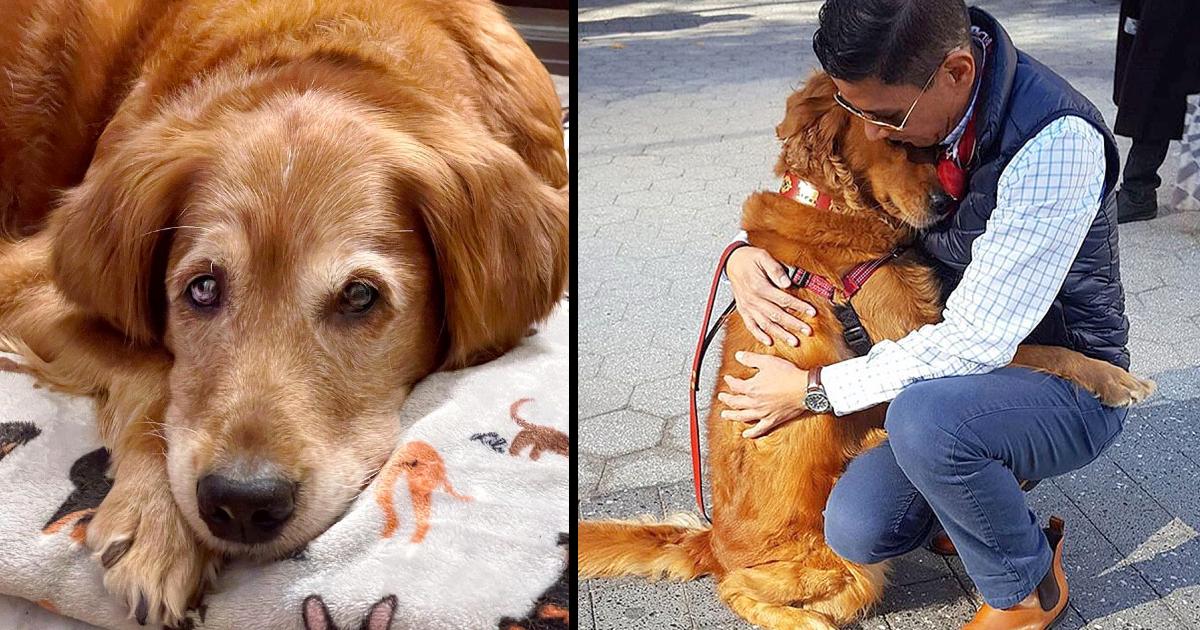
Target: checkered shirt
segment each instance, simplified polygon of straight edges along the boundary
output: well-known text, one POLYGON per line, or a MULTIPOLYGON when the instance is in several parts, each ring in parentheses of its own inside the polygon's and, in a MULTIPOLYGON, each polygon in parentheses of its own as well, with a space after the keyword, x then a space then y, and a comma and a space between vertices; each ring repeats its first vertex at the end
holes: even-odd
POLYGON ((955 290, 948 296, 942 322, 925 326, 896 341, 879 341, 867 355, 827 366, 821 378, 836 414, 843 415, 894 399, 906 385, 931 378, 986 373, 1010 363, 1020 342, 1029 335, 1047 313, 1063 282, 1099 209, 1105 174, 1104 143, 1101 134, 1085 120, 1069 115, 1051 123, 1024 145, 1003 171, 998 182, 997 203, 983 233, 972 243, 972 260, 955 290))

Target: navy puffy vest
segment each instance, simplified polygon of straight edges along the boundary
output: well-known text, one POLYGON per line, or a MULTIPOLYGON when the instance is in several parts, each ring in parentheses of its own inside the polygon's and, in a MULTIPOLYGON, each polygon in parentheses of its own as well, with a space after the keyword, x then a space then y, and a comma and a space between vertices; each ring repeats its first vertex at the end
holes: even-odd
POLYGON ((1077 116, 1091 123, 1104 135, 1107 170, 1101 207, 1060 291, 1046 316, 1024 342, 1066 347, 1128 369, 1128 321, 1124 313, 1124 297, 1119 271, 1115 192, 1119 169, 1119 156, 1115 141, 1095 106, 1050 69, 1015 48, 1009 36, 993 18, 982 10, 971 8, 971 22, 992 36, 993 42, 981 80, 975 158, 969 168, 968 190, 957 211, 922 235, 924 249, 938 261, 947 292, 955 286, 971 259, 971 244, 983 231, 996 203, 998 178, 1016 152, 1053 120, 1066 116, 1077 116))

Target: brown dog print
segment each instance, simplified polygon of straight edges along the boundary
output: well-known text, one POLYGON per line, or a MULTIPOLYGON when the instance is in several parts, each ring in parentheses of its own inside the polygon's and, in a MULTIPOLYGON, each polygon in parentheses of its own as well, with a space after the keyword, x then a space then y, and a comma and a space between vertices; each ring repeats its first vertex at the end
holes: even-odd
POLYGON ((6 372, 21 373, 25 372, 20 363, 6 357, 0 357, 0 371, 6 372))
POLYGON ((528 457, 533 460, 538 460, 543 450, 547 450, 569 458, 569 438, 566 434, 551 427, 534 424, 524 420, 518 415, 518 410, 524 404, 533 400, 531 398, 522 398, 513 403, 510 407, 510 416, 522 429, 512 441, 509 452, 513 456, 519 456, 520 452, 527 446, 531 446, 528 457))
POLYGON ((19 446, 24 445, 38 436, 41 432, 37 426, 29 422, 8 422, 0 424, 0 460, 19 446))
POLYGON ((471 501, 472 497, 460 494, 454 490, 447 476, 444 461, 433 446, 423 441, 414 441, 406 444, 385 468, 376 495, 377 500, 384 512, 385 523, 382 538, 390 538, 398 528, 399 520, 394 507, 394 486, 401 473, 407 477, 416 525, 410 542, 420 543, 428 532, 433 492, 440 489, 460 501, 471 501))
MULTIPOLYGON (((339 630, 321 596, 313 594, 309 596, 303 601, 302 614, 305 630, 339 630)), ((391 626, 395 611, 397 599, 394 595, 389 595, 376 602, 369 610, 359 626, 360 630, 388 630, 391 626)))

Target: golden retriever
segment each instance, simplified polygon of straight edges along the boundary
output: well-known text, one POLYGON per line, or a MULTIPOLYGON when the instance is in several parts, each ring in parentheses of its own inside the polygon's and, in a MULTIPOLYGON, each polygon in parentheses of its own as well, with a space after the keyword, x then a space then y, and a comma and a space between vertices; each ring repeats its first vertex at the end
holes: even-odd
POLYGON ((397 411, 415 382, 431 372, 483 362, 513 347, 563 294, 568 270, 567 174, 558 98, 547 71, 489 0, 96 0, 15 0, 0 10, 0 216, 8 234, 32 235, 0 246, 0 338, 26 358, 25 369, 59 389, 96 396, 101 440, 112 450, 115 484, 87 529, 87 541, 105 568, 104 582, 140 622, 176 623, 222 556, 278 557, 304 544, 331 525, 385 462, 398 439, 397 411))
MULTIPOLYGON (((740 436, 744 427, 719 417, 724 407, 714 391, 707 426, 714 523, 708 528, 685 516, 667 523, 585 522, 580 525, 580 574, 585 577, 638 575, 686 580, 708 573, 716 576, 719 596, 735 612, 752 623, 772 629, 829 628, 854 621, 881 598, 886 564, 860 565, 841 559, 824 543, 823 512, 832 487, 852 457, 883 440, 884 405, 844 417, 810 414, 754 441, 740 436)), ((915 228, 931 224, 941 191, 933 166, 908 161, 906 151, 889 143, 868 141, 861 126, 833 102, 834 85, 820 73, 788 99, 786 118, 775 130, 785 146, 775 170, 781 175, 789 170, 832 196, 834 210, 821 210, 773 193, 754 194, 745 202, 742 221, 752 243, 769 251, 774 258, 830 278, 841 278, 856 265, 880 258, 915 239, 915 228)), ((941 320, 940 289, 932 268, 911 249, 876 272, 855 299, 855 307, 872 339, 898 339, 914 329, 941 320)), ((852 357, 830 303, 818 295, 794 288, 791 293, 815 305, 817 316, 806 319, 813 333, 797 347, 759 344, 734 314, 727 322, 718 381, 726 374, 748 379, 753 371, 734 360, 734 353, 744 350, 775 355, 808 369, 852 357)), ((1013 363, 1050 372, 1075 381, 1110 404, 1125 405, 1149 395, 1154 385, 1107 363, 1059 347, 1021 346, 1013 363)))

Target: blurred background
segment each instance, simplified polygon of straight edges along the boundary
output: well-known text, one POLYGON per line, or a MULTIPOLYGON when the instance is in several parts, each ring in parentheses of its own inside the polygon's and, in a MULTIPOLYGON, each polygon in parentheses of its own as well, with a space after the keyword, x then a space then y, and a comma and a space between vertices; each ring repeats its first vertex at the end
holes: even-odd
POLYGON ((534 52, 551 73, 555 81, 563 107, 568 106, 570 63, 570 12, 574 4, 568 0, 502 0, 497 3, 504 6, 506 14, 534 52))

